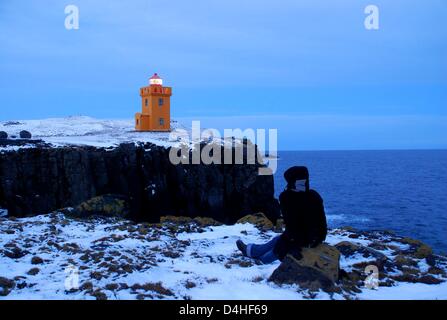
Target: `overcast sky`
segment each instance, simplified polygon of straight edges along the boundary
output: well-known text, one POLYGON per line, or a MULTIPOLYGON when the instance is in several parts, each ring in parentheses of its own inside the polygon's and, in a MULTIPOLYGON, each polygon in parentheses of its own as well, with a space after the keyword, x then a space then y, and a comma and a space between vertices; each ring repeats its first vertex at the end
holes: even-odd
POLYGON ((279 149, 332 149, 447 148, 447 29, 445 25, 447 0, 388 0, 384 1, 342 0, 283 0, 279 1, 249 0, 158 1, 140 0, 38 0, 1 0, 0 5, 0 120, 46 118, 81 114, 104 118, 131 118, 140 107, 138 89, 146 84, 152 73, 157 72, 163 77, 165 84, 173 87, 172 116, 183 121, 202 120, 204 126, 215 126, 220 129, 233 127, 278 128, 279 149), (67 4, 78 5, 80 12, 80 30, 66 30, 64 9, 67 4), (365 7, 369 4, 377 5, 380 11, 379 30, 365 30, 365 7))

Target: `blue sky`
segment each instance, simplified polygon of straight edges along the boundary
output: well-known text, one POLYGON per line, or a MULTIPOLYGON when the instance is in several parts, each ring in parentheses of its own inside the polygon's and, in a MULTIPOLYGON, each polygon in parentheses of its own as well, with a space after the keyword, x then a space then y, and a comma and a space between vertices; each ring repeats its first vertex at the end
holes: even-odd
POLYGON ((342 149, 447 148, 447 29, 444 24, 447 8, 446 0, 408 0, 378 1, 346 0, 324 1, 205 0, 195 1, 40 0, 0 1, 0 120, 45 118, 80 114, 104 118, 130 118, 140 108, 138 90, 153 72, 158 72, 173 89, 172 116, 183 121, 202 120, 203 126, 212 126, 220 129, 237 127, 278 128, 279 149, 342 149), (64 26, 64 7, 70 3, 80 8, 80 29, 68 31, 64 26), (364 8, 369 4, 378 5, 380 12, 380 30, 364 29, 364 8))

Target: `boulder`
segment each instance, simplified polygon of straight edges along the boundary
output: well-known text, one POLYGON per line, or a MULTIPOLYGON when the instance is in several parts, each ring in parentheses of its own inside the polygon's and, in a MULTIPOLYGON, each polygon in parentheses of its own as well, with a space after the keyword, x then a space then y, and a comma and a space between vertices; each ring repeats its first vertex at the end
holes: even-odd
POLYGON ((7 132, 3 131, 0 131, 0 139, 7 139, 8 137, 8 136, 7 132))
POLYGON ((248 223, 252 224, 259 228, 259 229, 266 230, 271 230, 274 228, 274 224, 262 213, 255 213, 257 214, 248 215, 243 217, 239 219, 236 223, 242 223, 240 224, 248 223))
POLYGON ((80 218, 85 218, 97 215, 101 216, 114 217, 119 217, 124 218, 128 216, 129 212, 129 205, 125 197, 117 195, 110 195, 110 194, 92 198, 82 203, 76 207, 69 214, 72 216, 80 218))
POLYGON ((340 253, 335 247, 325 244, 321 244, 314 248, 303 248, 299 253, 289 253, 284 259, 278 268, 274 271, 268 280, 278 284, 298 284, 301 288, 313 291, 323 290, 330 292, 335 290, 335 283, 338 279, 340 271, 340 253))
POLYGON ((32 138, 32 134, 28 131, 24 130, 22 130, 19 135, 20 135, 20 138, 23 139, 30 139, 32 138))

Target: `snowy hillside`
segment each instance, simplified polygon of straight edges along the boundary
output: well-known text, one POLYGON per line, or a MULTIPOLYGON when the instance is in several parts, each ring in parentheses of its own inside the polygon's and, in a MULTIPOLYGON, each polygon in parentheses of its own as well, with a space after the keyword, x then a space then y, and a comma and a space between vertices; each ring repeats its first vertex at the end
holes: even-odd
POLYGON ((188 128, 184 127, 175 121, 171 121, 172 132, 134 132, 134 120, 110 120, 96 119, 84 116, 73 116, 71 117, 36 120, 30 120, 8 121, 0 122, 0 131, 6 131, 9 137, 19 137, 20 131, 25 130, 30 132, 34 139, 41 139, 56 146, 67 145, 86 145, 100 147, 107 147, 116 145, 125 142, 150 142, 159 145, 170 146, 187 137, 184 131, 189 132, 188 128))
MULTIPOLYGON (((73 220, 61 214, 50 214, 31 218, 17 219, 0 219, 0 295, 0 299, 310 299, 447 299, 447 281, 436 284, 414 283, 406 281, 389 282, 376 290, 360 287, 361 292, 320 293, 312 294, 294 285, 277 286, 267 280, 279 263, 262 265, 242 256, 236 248, 235 241, 240 238, 251 242, 263 242, 276 234, 272 231, 262 231, 250 224, 238 224, 231 226, 215 225, 209 220, 166 222, 162 224, 137 224, 124 220, 97 218, 89 220, 73 220)), ((410 246, 384 234, 367 237, 344 229, 330 230, 327 243, 334 245, 342 241, 348 241, 359 245, 374 246, 394 264, 398 263, 398 252, 405 252, 410 246), (378 244, 378 238, 383 244, 378 244)), ((363 255, 356 254, 341 257, 341 267, 348 272, 356 266, 369 260, 363 255)), ((425 259, 417 259, 413 261, 421 273, 426 273, 429 268, 425 259)), ((399 279, 401 272, 396 269, 387 275, 399 279)), ((445 258, 439 267, 446 269, 445 258)), ((438 275, 431 278, 441 280, 444 276, 438 275)))

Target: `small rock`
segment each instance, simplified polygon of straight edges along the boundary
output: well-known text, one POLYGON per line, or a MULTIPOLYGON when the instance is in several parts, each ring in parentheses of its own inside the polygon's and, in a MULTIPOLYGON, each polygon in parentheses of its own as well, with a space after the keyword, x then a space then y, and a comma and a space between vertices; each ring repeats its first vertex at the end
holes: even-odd
POLYGON ((180 257, 180 253, 168 250, 166 252, 165 250, 162 254, 166 257, 174 259, 180 257))
POLYGON ((8 138, 8 134, 4 131, 0 131, 0 139, 7 139, 8 138))
POLYGON ((33 275, 31 276, 37 275, 40 271, 40 269, 38 268, 34 268, 30 269, 27 273, 29 275, 33 275))
POLYGON ((23 139, 30 139, 32 138, 32 134, 28 131, 24 130, 22 130, 19 135, 20 135, 20 138, 23 139))
POLYGON ((80 290, 83 291, 89 291, 93 289, 93 285, 90 281, 86 281, 88 282, 84 282, 80 287, 80 290))
POLYGON ((109 283, 111 284, 107 284, 105 287, 106 290, 112 291, 117 290, 119 286, 117 285, 119 284, 113 283, 109 283))
POLYGON ((128 273, 132 273, 133 271, 132 266, 128 264, 123 264, 121 267, 124 272, 128 273))
POLYGON ((43 259, 37 256, 35 256, 31 259, 31 263, 34 265, 38 264, 42 264, 44 262, 43 259))
POLYGON ((10 292, 15 286, 15 282, 12 280, 2 277, 0 277, 0 296, 7 296, 10 292))
POLYGON ((90 276, 92 278, 96 280, 100 280, 104 277, 103 276, 100 272, 95 271, 91 273, 90 276))
POLYGON ((65 243, 61 248, 61 250, 66 252, 73 253, 80 253, 80 249, 78 245, 75 243, 65 243))
POLYGON ((185 283, 185 288, 190 289, 196 287, 196 283, 193 282, 189 280, 185 283))
POLYGON ((125 283, 120 283, 119 286, 119 290, 125 290, 129 289, 129 286, 125 283))
POLYGON ((24 289, 27 285, 28 284, 24 281, 21 281, 17 283, 17 288, 20 289, 24 289))
POLYGON ((107 295, 104 293, 99 289, 96 290, 91 293, 92 296, 96 298, 96 300, 107 300, 107 295))
POLYGON ((398 254, 394 259, 395 264, 396 264, 401 270, 403 266, 416 266, 418 265, 417 261, 414 260, 409 257, 405 256, 406 255, 398 254))

